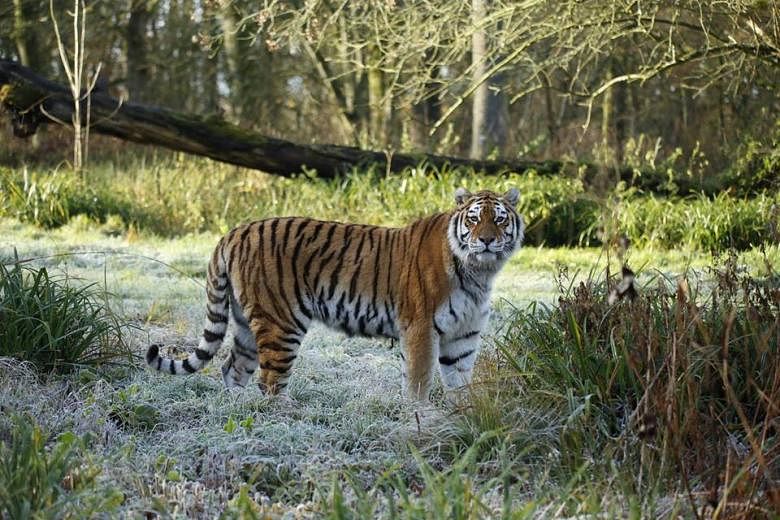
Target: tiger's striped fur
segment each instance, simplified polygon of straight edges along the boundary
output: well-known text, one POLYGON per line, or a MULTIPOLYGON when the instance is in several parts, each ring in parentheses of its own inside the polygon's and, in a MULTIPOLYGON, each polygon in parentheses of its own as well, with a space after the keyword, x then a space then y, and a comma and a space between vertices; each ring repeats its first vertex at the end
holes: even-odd
POLYGON ((461 188, 455 192, 456 209, 424 218, 400 229, 322 221, 305 218, 272 218, 239 226, 221 238, 208 264, 206 322, 199 345, 186 360, 161 358, 158 344, 150 347, 146 356, 150 367, 173 374, 191 374, 206 365, 220 348, 231 320, 234 326, 231 354, 221 369, 226 387, 244 387, 259 365, 261 389, 273 394, 285 389, 302 340, 311 322, 316 320, 348 333, 400 339, 403 349, 405 390, 414 398, 427 399, 434 366, 438 363, 444 386, 453 389, 469 383, 480 344, 480 336, 488 319, 490 294, 494 276, 523 240, 524 222, 514 209, 519 195, 515 188, 501 196, 487 190, 472 194, 461 188))

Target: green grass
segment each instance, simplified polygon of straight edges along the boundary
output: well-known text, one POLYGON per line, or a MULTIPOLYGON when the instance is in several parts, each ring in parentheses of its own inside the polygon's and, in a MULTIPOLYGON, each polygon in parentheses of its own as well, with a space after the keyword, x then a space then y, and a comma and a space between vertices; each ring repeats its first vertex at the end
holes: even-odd
POLYGON ((779 237, 771 229, 779 229, 778 212, 774 209, 780 202, 780 198, 776 191, 774 194, 762 193, 750 198, 741 198, 722 193, 712 198, 701 195, 677 199, 654 197, 635 197, 622 200, 613 209, 619 232, 625 234, 639 248, 650 246, 670 248, 680 247, 710 251, 723 251, 729 249, 744 250, 765 243, 777 243, 779 237))
MULTIPOLYGON (((137 326, 126 331, 126 342, 138 354, 157 341, 177 350, 191 349, 202 326, 204 265, 221 232, 241 220, 288 214, 395 225, 448 206, 456 185, 499 189, 521 182, 532 241, 515 256, 498 278, 490 327, 472 391, 459 408, 444 403, 440 386, 434 390, 433 407, 421 407, 400 397, 400 362, 389 341, 349 338, 315 326, 306 338, 290 384, 292 403, 268 399, 253 386, 239 393, 224 392, 219 373, 225 350, 201 374, 177 379, 145 370, 138 360, 117 377, 83 370, 48 379, 35 376, 26 365, 0 359, 0 393, 4 412, 36 416, 50 452, 60 433, 90 434, 81 456, 104 468, 96 481, 109 482, 125 495, 116 512, 133 518, 151 510, 174 517, 276 518, 285 515, 339 518, 428 518, 438 510, 442 518, 540 518, 585 515, 613 517, 691 517, 693 507, 703 506, 715 481, 719 486, 715 504, 745 504, 758 516, 772 498, 767 472, 778 468, 777 435, 769 399, 777 400, 777 344, 775 285, 765 263, 780 265, 778 245, 742 250, 726 276, 705 269, 722 262, 713 254, 740 229, 756 229, 772 198, 669 199, 668 204, 632 192, 596 200, 577 181, 526 176, 487 178, 443 171, 435 175, 418 171, 391 177, 354 175, 338 182, 276 178, 202 161, 120 170, 99 168, 87 173, 100 212, 83 212, 69 202, 66 217, 52 227, 0 200, 8 218, 0 218, 0 260, 12 263, 15 249, 34 269, 67 274, 69 279, 100 283, 112 309, 137 326), (638 272, 638 300, 606 306, 603 269, 618 272, 623 258, 638 272), (639 234, 622 259, 610 248, 550 248, 533 243, 578 243, 584 229, 593 244, 626 231, 639 234), (701 236, 705 215, 734 216, 748 227, 701 236), (680 301, 674 284, 683 273, 689 281, 688 303, 680 301), (725 370, 720 358, 726 329, 730 329, 725 370), (670 245, 663 233, 686 228, 670 245), (641 435, 655 420, 655 435, 641 435), (644 239, 652 230, 657 221, 658 237, 644 239), (711 454, 726 453, 726 466, 711 454), (570 278, 555 277, 562 268, 570 278)), ((36 172, 36 182, 46 182, 48 172, 36 172)))
POLYGON ((123 497, 117 490, 101 486, 97 480, 101 470, 83 455, 85 441, 70 432, 61 433, 56 441, 49 443, 43 431, 29 419, 15 416, 10 424, 2 422, 3 434, 10 426, 10 442, 0 441, 0 516, 10 519, 83 518, 98 514, 109 514, 121 504, 123 497))
MULTIPOLYGON (((470 406, 464 407, 461 427, 450 435, 468 446, 483 432, 505 431, 512 445, 528 449, 518 469, 543 457, 545 452, 556 454, 547 461, 550 478, 559 482, 570 481, 583 471, 589 484, 612 482, 617 486, 610 489, 641 505, 641 516, 657 517, 660 498, 681 492, 680 506, 688 511, 702 507, 704 494, 722 514, 733 514, 736 506, 761 517, 767 503, 779 507, 775 477, 780 458, 776 403, 780 401, 780 276, 771 267, 758 277, 746 275, 733 257, 712 273, 712 284, 702 285, 700 275, 692 273, 676 280, 660 276, 640 288, 636 300, 607 304, 608 287, 617 281, 596 277, 576 283, 562 282, 564 288, 556 306, 532 306, 509 317, 496 339, 497 353, 482 369, 482 384, 475 387, 470 406)), ((568 515, 583 513, 576 500, 561 509, 568 515)), ((599 506, 589 512, 604 511, 599 506)))
POLYGON ((51 276, 45 267, 39 268, 24 266, 18 261, 8 265, 0 264, 0 355, 13 357, 33 363, 41 371, 66 371, 78 366, 98 366, 116 362, 127 363, 131 358, 131 354, 123 338, 122 323, 116 315, 112 313, 105 298, 95 284, 75 285, 64 276, 51 276))
POLYGON ((405 225, 417 217, 452 208, 454 191, 459 186, 503 192, 514 185, 522 191, 519 209, 527 221, 527 241, 528 245, 567 246, 597 245, 623 234, 638 245, 672 249, 682 246, 707 251, 730 247, 744 250, 760 244, 777 242, 778 214, 772 208, 780 203, 780 193, 763 191, 748 198, 728 195, 679 197, 656 196, 621 187, 601 197, 588 190, 578 178, 537 176, 533 171, 488 177, 469 172, 419 167, 388 176, 377 172, 354 171, 340 179, 327 181, 303 175, 290 180, 199 159, 185 159, 177 162, 116 169, 112 165, 96 166, 81 177, 66 171, 18 171, 0 168, 0 215, 11 216, 44 227, 59 227, 79 215, 110 233, 139 232, 171 236, 204 231, 223 233, 240 222, 275 216, 302 215, 318 218, 387 225, 405 225))

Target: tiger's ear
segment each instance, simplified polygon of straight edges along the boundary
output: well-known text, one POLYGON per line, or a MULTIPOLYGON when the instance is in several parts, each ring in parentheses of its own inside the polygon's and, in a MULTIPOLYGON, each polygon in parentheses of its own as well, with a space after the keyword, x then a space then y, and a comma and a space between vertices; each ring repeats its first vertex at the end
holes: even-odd
POLYGON ((518 188, 510 188, 502 197, 513 207, 515 207, 519 199, 520 194, 518 188))
POLYGON ((455 200, 458 205, 462 204, 472 195, 469 191, 462 187, 459 187, 455 192, 455 200))

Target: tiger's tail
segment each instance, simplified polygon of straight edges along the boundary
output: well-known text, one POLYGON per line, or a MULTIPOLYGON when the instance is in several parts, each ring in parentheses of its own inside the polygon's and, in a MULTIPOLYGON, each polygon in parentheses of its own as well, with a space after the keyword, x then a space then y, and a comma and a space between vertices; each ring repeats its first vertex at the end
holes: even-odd
POLYGON ((227 330, 230 303, 230 294, 231 288, 222 247, 225 241, 224 237, 215 249, 208 266, 206 291, 207 299, 206 317, 203 332, 197 348, 186 359, 178 360, 162 357, 159 352, 160 344, 154 344, 149 347, 146 354, 147 364, 154 369, 174 375, 191 374, 201 369, 210 362, 221 346, 227 330))

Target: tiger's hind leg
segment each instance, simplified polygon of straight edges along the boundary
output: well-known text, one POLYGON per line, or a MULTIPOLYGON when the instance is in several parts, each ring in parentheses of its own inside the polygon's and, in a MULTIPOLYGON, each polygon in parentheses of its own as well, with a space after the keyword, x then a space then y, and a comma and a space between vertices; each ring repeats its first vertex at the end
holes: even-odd
POLYGON ((272 324, 260 319, 254 319, 249 323, 256 339, 257 351, 259 355, 260 376, 259 387, 265 392, 272 395, 286 392, 287 387, 293 366, 302 340, 306 333, 305 326, 301 328, 302 323, 294 324, 272 324))
POLYGON ((242 308, 232 291, 229 295, 233 327, 233 345, 229 356, 222 367, 223 382, 227 388, 246 387, 251 375, 257 370, 258 360, 255 336, 244 313, 242 308))
POLYGON ((233 345, 230 354, 228 358, 222 367, 223 380, 227 388, 245 387, 251 376, 257 370, 258 364, 258 359, 255 339, 254 335, 245 320, 241 321, 235 320, 234 324, 233 341, 233 345))

